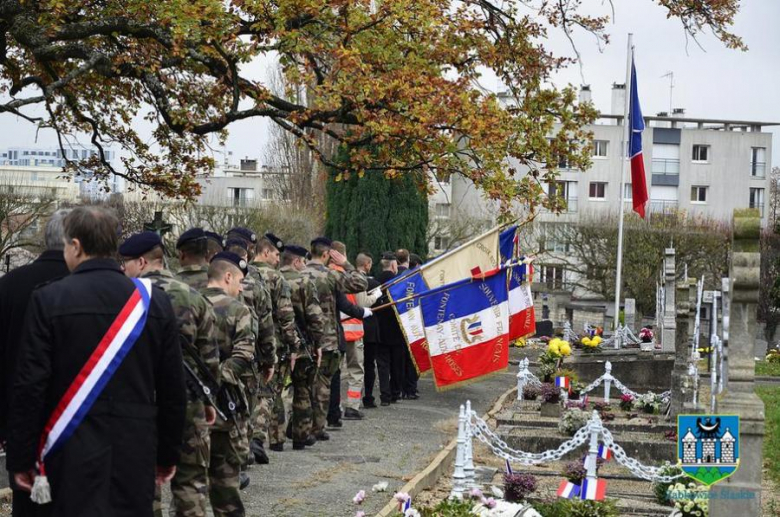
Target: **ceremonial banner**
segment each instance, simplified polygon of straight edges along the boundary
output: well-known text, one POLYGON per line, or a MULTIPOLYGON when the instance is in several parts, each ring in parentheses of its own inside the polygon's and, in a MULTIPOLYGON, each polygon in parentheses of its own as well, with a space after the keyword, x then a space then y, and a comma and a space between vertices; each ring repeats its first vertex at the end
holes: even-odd
MULTIPOLYGON (((509 339, 512 341, 530 336, 535 333, 535 316, 531 286, 533 275, 533 267, 529 264, 521 264, 507 269, 508 278, 510 325, 509 339)), ((502 261, 506 262, 515 259, 520 260, 517 248, 518 241, 517 226, 513 226, 501 232, 499 239, 499 247, 502 261)))
POLYGON ((508 366, 508 347, 509 317, 507 284, 505 275, 500 272, 484 279, 467 279, 432 291, 420 301, 434 378, 437 389, 451 388, 458 385, 501 370, 508 366))
POLYGON ((421 266, 421 272, 424 279, 429 288, 433 288, 456 282, 470 277, 477 267, 481 271, 488 271, 496 268, 500 264, 499 249, 499 232, 502 227, 498 226, 475 239, 448 253, 421 266))
POLYGON ((426 372, 431 369, 431 365, 420 306, 420 300, 417 296, 429 290, 419 270, 411 272, 395 284, 388 287, 388 295, 391 301, 396 301, 415 296, 411 299, 397 303, 394 307, 416 369, 420 373, 426 372))

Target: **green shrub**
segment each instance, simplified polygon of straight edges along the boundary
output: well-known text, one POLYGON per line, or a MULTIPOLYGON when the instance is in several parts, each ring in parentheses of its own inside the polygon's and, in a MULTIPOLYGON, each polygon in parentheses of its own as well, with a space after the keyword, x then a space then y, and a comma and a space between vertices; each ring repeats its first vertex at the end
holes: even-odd
MULTIPOLYGON (((462 500, 454 499, 447 499, 432 507, 415 507, 422 517, 473 517, 472 511, 474 507, 474 501, 467 499, 462 500)), ((397 515, 401 515, 399 512, 397 515)))
MULTIPOLYGON (((668 491, 669 487, 677 483, 674 481, 669 483, 653 482, 652 487, 657 502, 662 505, 671 505, 671 502, 669 498, 668 491)), ((681 467, 673 465, 667 461, 658 471, 658 475, 669 476, 676 475, 682 473, 681 467)))
POLYGON ((602 501, 597 501, 573 499, 564 499, 560 498, 552 501, 533 504, 534 509, 544 517, 618 517, 619 515, 615 500, 609 499, 602 501))

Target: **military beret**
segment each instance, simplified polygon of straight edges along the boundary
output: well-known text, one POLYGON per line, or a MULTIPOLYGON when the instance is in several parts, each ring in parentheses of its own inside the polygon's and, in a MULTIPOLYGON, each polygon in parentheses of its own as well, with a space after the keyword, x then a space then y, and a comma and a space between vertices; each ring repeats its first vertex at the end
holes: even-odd
POLYGON ((250 230, 246 228, 239 227, 235 227, 228 232, 228 235, 234 234, 244 239, 249 242, 253 243, 257 243, 257 237, 255 233, 250 230))
POLYGON ((222 261, 230 262, 241 270, 244 275, 248 274, 247 262, 239 256, 237 254, 225 251, 215 254, 211 261, 212 262, 221 260, 222 261))
POLYGON ((285 246, 285 251, 294 255, 306 258, 308 252, 305 248, 295 245, 289 244, 285 246))
POLYGON ((266 238, 276 247, 279 252, 283 252, 285 250, 285 246, 283 242, 280 238, 269 232, 265 234, 265 238, 266 238))
POLYGON ((245 240, 241 239, 231 238, 224 241, 224 248, 227 249, 236 246, 240 247, 245 250, 248 250, 248 246, 245 240))
POLYGON ((158 246, 162 246, 162 242, 161 238, 157 233, 150 231, 145 231, 133 235, 127 238, 118 248, 119 255, 126 257, 140 257, 154 248, 158 246))
POLYGON ((382 260, 391 260, 389 261, 397 260, 397 258, 394 252, 384 252, 382 255, 382 260))
POLYGON ((220 246, 225 247, 226 245, 224 238, 219 234, 215 232, 209 231, 204 231, 205 235, 207 238, 212 240, 218 243, 220 246))
POLYGON ((197 240, 206 239, 206 235, 205 231, 201 228, 191 228, 182 233, 178 240, 177 239, 176 248, 180 248, 184 244, 188 242, 197 240))
POLYGON ((317 237, 311 241, 311 246, 313 246, 319 244, 324 245, 330 247, 332 244, 332 240, 331 240, 326 237, 317 237))

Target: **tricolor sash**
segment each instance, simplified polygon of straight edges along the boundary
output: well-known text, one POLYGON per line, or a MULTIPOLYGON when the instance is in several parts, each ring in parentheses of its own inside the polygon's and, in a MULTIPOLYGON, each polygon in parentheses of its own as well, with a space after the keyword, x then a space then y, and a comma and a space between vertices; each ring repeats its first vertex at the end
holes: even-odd
POLYGON ((73 434, 134 345, 143 330, 147 318, 152 292, 151 280, 145 279, 132 279, 136 288, 55 408, 44 428, 40 441, 37 459, 39 474, 36 478, 31 497, 34 502, 44 504, 51 501, 44 463, 46 457, 65 443, 73 434))

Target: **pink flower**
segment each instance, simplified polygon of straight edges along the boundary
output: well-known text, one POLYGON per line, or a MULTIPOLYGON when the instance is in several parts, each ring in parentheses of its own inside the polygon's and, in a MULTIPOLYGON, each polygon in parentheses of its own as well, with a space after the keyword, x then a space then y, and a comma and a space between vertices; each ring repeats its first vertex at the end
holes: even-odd
POLYGON ((473 488, 470 492, 470 497, 476 499, 478 499, 483 498, 483 494, 481 490, 478 488, 473 488))
POLYGON ((357 511, 355 515, 355 517, 366 517, 366 515, 364 511, 357 511))
POLYGON ((364 490, 360 490, 355 496, 353 499, 353 503, 358 505, 362 503, 364 501, 366 494, 364 490))
POLYGON ((394 499, 400 503, 404 503, 410 499, 411 497, 408 493, 401 492, 395 493, 394 498, 394 499))
POLYGON ((482 497, 482 503, 486 508, 491 509, 495 508, 497 504, 496 500, 492 497, 486 498, 482 497))

